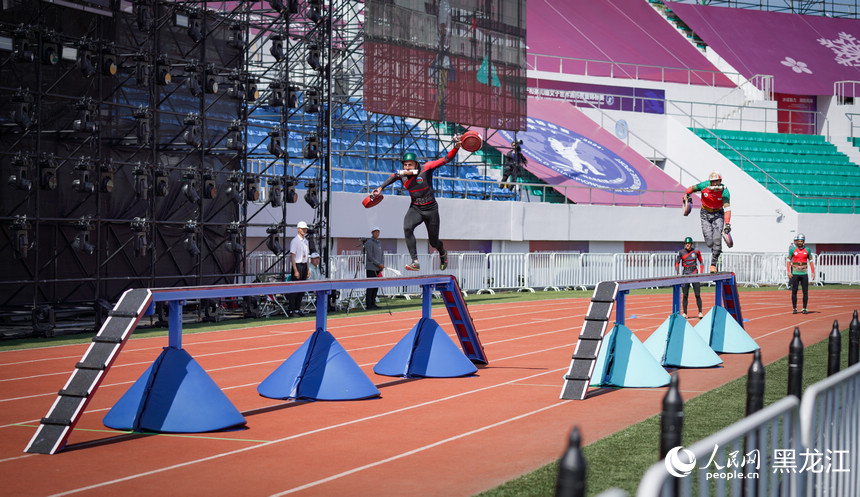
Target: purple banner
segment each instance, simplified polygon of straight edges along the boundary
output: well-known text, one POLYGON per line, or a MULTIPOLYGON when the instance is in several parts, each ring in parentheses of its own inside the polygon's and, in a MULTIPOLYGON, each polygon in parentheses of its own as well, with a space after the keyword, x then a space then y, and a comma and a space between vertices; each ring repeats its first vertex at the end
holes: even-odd
POLYGON ((603 109, 660 114, 665 112, 665 91, 659 89, 637 88, 547 80, 529 78, 528 83, 530 97, 565 100, 579 107, 595 107, 603 109))
POLYGON ((857 20, 781 13, 753 10, 706 6, 666 2, 668 6, 712 48, 745 77, 750 78, 756 75, 774 75, 774 91, 802 95, 833 95, 835 81, 860 81, 860 24, 857 20))

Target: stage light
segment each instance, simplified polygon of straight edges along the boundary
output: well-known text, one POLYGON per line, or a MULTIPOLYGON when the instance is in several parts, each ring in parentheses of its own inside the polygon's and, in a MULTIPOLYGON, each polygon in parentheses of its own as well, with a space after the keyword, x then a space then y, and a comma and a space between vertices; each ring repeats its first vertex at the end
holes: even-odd
POLYGON ((268 200, 270 204, 274 207, 280 207, 282 204, 282 188, 280 182, 277 178, 268 180, 269 187, 268 196, 268 200))
POLYGON ((96 72, 96 68, 94 64, 88 47, 86 44, 82 44, 78 49, 77 64, 80 71, 84 78, 90 78, 94 76, 96 72))
POLYGON ((311 208, 316 209, 319 205, 319 197, 317 187, 315 182, 306 182, 306 186, 307 190, 304 196, 304 200, 311 208))
POLYGON ((249 175, 246 179, 245 192, 246 196, 246 200, 252 202, 256 202, 260 200, 261 193, 260 192, 260 182, 259 178, 255 175, 249 175))
POLYGON ((320 56, 321 54, 319 46, 315 44, 310 44, 308 51, 307 62, 313 70, 321 70, 322 66, 320 56))
POLYGON ((15 51, 14 50, 14 41, 12 37, 6 36, 0 36, 0 50, 11 52, 15 51))
POLYGON ((111 159, 107 158, 102 162, 101 169, 101 179, 99 184, 101 192, 106 193, 112 193, 114 186, 114 173, 115 169, 112 164, 111 159))
POLYGON ((303 157, 306 159, 314 159, 318 157, 319 149, 319 140, 317 134, 311 134, 305 138, 305 144, 303 148, 303 157))
POLYGON ((185 67, 185 83, 187 88, 193 97, 198 97, 202 92, 202 90, 198 73, 198 67, 192 64, 185 67))
POLYGON ((315 6, 311 6, 310 3, 306 15, 309 20, 318 25, 322 19, 319 8, 315 6))
POLYGON ((290 108, 298 108, 298 90, 295 86, 290 86, 287 91, 286 105, 290 108))
POLYGON ((282 158, 286 155, 282 147, 282 142, 280 130, 276 128, 276 129, 271 130, 268 134, 270 138, 267 147, 267 151, 271 154, 277 158, 282 158))
POLYGON ((54 190, 58 187, 57 170, 57 164, 53 155, 46 154, 42 154, 39 159, 40 179, 40 187, 45 190, 54 190))
POLYGON ((270 84, 269 87, 270 93, 268 102, 268 106, 273 107, 280 107, 284 105, 284 94, 282 84, 276 81, 270 84))
POLYGON ((25 215, 16 215, 11 223, 11 230, 14 234, 13 244, 14 256, 17 259, 23 259, 27 258, 29 246, 29 239, 28 241, 30 225, 25 215))
POLYGON ((195 180, 197 172, 190 168, 183 174, 183 184, 181 191, 188 201, 195 204, 199 202, 200 196, 196 189, 196 184, 195 180))
POLYGON ((75 103, 75 108, 78 112, 78 118, 73 121, 72 127, 75 132, 83 132, 94 133, 97 131, 98 127, 96 123, 92 121, 91 117, 97 110, 95 102, 90 98, 84 98, 75 103))
POLYGON ((172 75, 170 71, 170 67, 168 63, 163 59, 159 59, 156 64, 157 84, 162 86, 170 84, 172 81, 172 75))
POLYGON ((13 59, 17 62, 33 62, 35 59, 35 55, 32 49, 31 43, 29 39, 29 33, 27 29, 23 28, 20 28, 15 31, 15 43, 13 55, 13 59))
POLYGON ((28 157, 22 154, 18 154, 13 159, 11 165, 14 172, 8 177, 8 184, 13 188, 23 191, 29 192, 32 187, 32 182, 30 178, 30 170, 32 166, 32 160, 28 157))
POLYGON ((318 94, 315 90, 308 90, 305 94, 305 103, 304 107, 305 113, 312 114, 319 113, 320 101, 318 94))
POLYGON ((140 200, 148 200, 149 184, 149 180, 146 168, 142 163, 138 163, 132 171, 133 179, 133 188, 136 195, 140 200))
POLYGON ((205 76, 205 80, 204 89, 205 93, 212 94, 217 94, 219 86, 216 75, 208 74, 210 75, 205 76))
POLYGON ((151 120, 152 118, 150 110, 141 105, 133 111, 133 117, 137 120, 136 133, 136 144, 139 146, 145 146, 149 144, 151 139, 151 120))
POLYGON ((146 218, 135 217, 130 224, 130 228, 134 235, 133 248, 136 257, 143 257, 147 256, 148 242, 147 236, 149 228, 146 218))
POLYGON ((205 169, 202 174, 203 180, 203 195, 205 199, 214 200, 217 196, 217 187, 214 172, 210 169, 205 169))
POLYGON ((149 7, 143 2, 135 2, 134 9, 135 16, 138 29, 142 31, 146 31, 150 29, 152 25, 152 13, 149 7))
POLYGON ((137 61, 135 68, 135 81, 138 86, 148 86, 150 81, 151 75, 152 70, 150 65, 143 61, 137 61))
POLYGON ((246 99, 251 102, 256 101, 259 97, 259 91, 255 80, 251 78, 246 80, 245 87, 246 91, 245 92, 246 99))
POLYGON ((165 197, 169 192, 169 176, 168 172, 163 169, 158 168, 154 170, 154 182, 154 192, 155 196, 165 197))
POLYGON ((109 45, 102 49, 101 65, 100 66, 103 75, 110 76, 114 76, 118 73, 117 57, 113 50, 112 46, 109 45))
POLYGON ((83 253, 87 255, 92 255, 95 249, 94 245, 90 243, 89 232, 91 228, 89 221, 83 218, 75 223, 75 230, 79 232, 77 234, 72 242, 71 246, 75 251, 83 253))
POLYGON ((31 114, 32 110, 31 106, 33 102, 33 98, 27 90, 20 90, 13 95, 12 100, 15 105, 15 109, 13 115, 13 121, 21 127, 25 129, 29 129, 33 126, 34 122, 31 114))
POLYGON ((283 37, 279 35, 273 35, 269 38, 270 42, 270 46, 269 51, 271 55, 275 58, 276 62, 280 62, 284 58, 283 41, 283 37))
POLYGON ((272 9, 279 13, 281 13, 285 10, 285 6, 283 2, 280 0, 269 0, 268 2, 272 9))
POLYGON ((241 229, 238 221, 234 221, 229 224, 226 229, 228 236, 228 240, 226 243, 227 250, 235 254, 242 254, 244 251, 244 246, 241 241, 240 232, 241 229))
POLYGON ((226 148, 233 150, 240 151, 243 149, 244 143, 242 134, 240 130, 229 130, 226 141, 226 148))
POLYGON ((239 190, 240 178, 234 173, 229 176, 227 182, 227 187, 225 190, 225 194, 228 200, 233 203, 237 205, 242 203, 242 196, 239 190))
POLYGON ((266 245, 268 249, 276 255, 282 254, 283 250, 280 242, 280 238, 279 233, 280 229, 276 224, 266 229, 268 236, 267 235, 266 245))
POLYGON ((52 35, 43 38, 41 53, 41 57, 42 63, 50 65, 56 65, 60 60, 60 48, 52 35))
POLYGON ((284 176, 284 201, 287 203, 296 203, 298 198, 297 194, 296 189, 297 180, 292 176, 284 176))
POLYGON ((196 43, 203 39, 202 26, 200 19, 196 15, 192 15, 189 19, 189 24, 187 28, 187 33, 192 40, 196 43))
POLYGON ((183 242, 184 248, 192 257, 196 257, 200 255, 200 250, 197 244, 196 239, 197 223, 192 220, 188 220, 182 230, 187 234, 183 242))
POLYGON ((186 129, 183 133, 183 138, 187 144, 195 148, 202 146, 201 128, 200 130, 201 120, 198 114, 190 113, 183 120, 184 125, 188 127, 186 129))
POLYGON ((90 177, 90 172, 92 168, 89 158, 83 158, 74 166, 78 177, 72 181, 72 189, 79 193, 86 194, 94 193, 95 189, 95 186, 90 177))
POLYGON ((229 28, 230 32, 227 41, 227 45, 233 48, 240 49, 244 49, 245 45, 244 38, 244 34, 242 30, 242 26, 238 24, 232 24, 229 28))

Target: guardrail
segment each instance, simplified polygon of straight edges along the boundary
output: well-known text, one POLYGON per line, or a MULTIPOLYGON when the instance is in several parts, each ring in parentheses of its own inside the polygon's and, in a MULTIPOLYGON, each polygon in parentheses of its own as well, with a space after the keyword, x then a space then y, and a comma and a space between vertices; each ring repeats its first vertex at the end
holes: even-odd
MULTIPOLYGON (((509 253, 463 253, 449 252, 449 268, 444 272, 455 276, 464 292, 480 293, 507 290, 531 291, 538 290, 583 289, 593 287, 602 281, 665 277, 675 275, 675 252, 643 253, 581 253, 559 252, 509 253)), ((743 286, 787 286, 786 253, 761 253, 723 252, 721 270, 735 274, 737 284, 743 286)), ((860 284, 860 254, 821 253, 814 256, 816 275, 815 284, 860 284)), ((440 273, 438 253, 419 255, 420 271, 407 273, 403 267, 411 261, 407 254, 385 254, 384 278, 405 275, 432 275, 440 273)), ((329 262, 331 277, 335 279, 365 278, 364 262, 360 254, 333 256, 329 262)), ((255 279, 262 281, 268 277, 277 278, 280 274, 279 257, 267 252, 257 252, 249 256, 249 267, 264 269, 255 279)), ((396 296, 410 296, 419 293, 420 286, 401 286, 390 290, 396 296)), ((704 268, 710 265, 711 253, 703 253, 704 268)))

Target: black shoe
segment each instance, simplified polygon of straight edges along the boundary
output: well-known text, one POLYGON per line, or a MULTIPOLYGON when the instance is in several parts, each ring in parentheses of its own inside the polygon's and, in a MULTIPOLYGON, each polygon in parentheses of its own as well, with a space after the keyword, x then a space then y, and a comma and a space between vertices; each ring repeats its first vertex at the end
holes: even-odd
POLYGON ((803 308, 801 312, 803 313, 801 314, 808 314, 808 312, 806 308, 803 308))
POLYGON ((376 310, 380 309, 380 306, 374 305, 370 306, 367 306, 366 309, 369 310, 376 310))
POLYGON ((797 314, 798 312, 796 308, 794 308, 792 312, 792 314, 797 314))

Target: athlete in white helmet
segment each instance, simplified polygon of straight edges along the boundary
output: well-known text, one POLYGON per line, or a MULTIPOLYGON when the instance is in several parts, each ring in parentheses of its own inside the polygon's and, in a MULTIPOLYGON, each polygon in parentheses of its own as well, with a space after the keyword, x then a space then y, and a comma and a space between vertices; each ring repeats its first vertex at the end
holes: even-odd
POLYGON ((723 185, 721 176, 718 172, 712 171, 707 181, 688 187, 684 195, 689 200, 692 193, 701 191, 701 198, 702 206, 700 214, 701 222, 705 243, 712 251, 712 256, 710 268, 711 273, 717 272, 717 266, 722 250, 722 232, 730 233, 731 229, 730 221, 731 217, 730 196, 728 188, 723 185))

